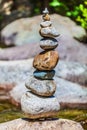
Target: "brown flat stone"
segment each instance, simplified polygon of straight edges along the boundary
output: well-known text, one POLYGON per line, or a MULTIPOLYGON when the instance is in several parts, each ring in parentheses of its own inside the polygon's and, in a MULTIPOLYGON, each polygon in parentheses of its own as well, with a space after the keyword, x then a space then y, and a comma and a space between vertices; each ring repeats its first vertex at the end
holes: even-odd
POLYGON ((50 118, 57 117, 58 113, 58 112, 59 111, 55 112, 49 111, 51 112, 46 112, 35 115, 33 114, 28 114, 24 113, 25 117, 31 119, 37 119, 46 118, 50 118))
POLYGON ((45 53, 45 51, 35 56, 33 63, 33 67, 39 70, 53 70, 56 66, 58 62, 59 58, 58 52, 56 51, 50 50, 52 51, 46 51, 45 53))

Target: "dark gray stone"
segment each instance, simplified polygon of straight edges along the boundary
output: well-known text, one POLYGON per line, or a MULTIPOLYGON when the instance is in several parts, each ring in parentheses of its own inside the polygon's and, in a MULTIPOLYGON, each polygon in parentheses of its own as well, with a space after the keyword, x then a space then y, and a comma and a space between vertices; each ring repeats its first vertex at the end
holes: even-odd
POLYGON ((48 80, 46 79, 50 80, 48 79, 53 79, 54 75, 55 75, 55 71, 54 70, 50 71, 40 71, 36 70, 36 72, 35 70, 33 74, 34 76, 35 77, 39 79, 48 80))

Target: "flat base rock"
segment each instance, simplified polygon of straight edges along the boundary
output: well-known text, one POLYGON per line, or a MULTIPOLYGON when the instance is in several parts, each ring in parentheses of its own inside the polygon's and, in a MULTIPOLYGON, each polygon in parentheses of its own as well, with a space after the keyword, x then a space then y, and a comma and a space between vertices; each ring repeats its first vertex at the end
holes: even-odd
POLYGON ((47 27, 40 29, 40 31, 39 32, 42 37, 52 37, 50 38, 58 37, 60 35, 56 30, 54 27, 47 27))
POLYGON ((32 91, 32 93, 33 93, 40 96, 48 96, 46 97, 51 96, 52 96, 56 90, 56 85, 54 81, 55 80, 41 80, 37 79, 32 76, 26 81, 26 83, 25 84, 28 89, 32 91))
POLYGON ((58 101, 54 96, 46 98, 44 97, 45 98, 37 96, 28 91, 27 90, 26 94, 23 95, 21 99, 21 105, 22 111, 26 114, 26 118, 27 117, 30 119, 34 119, 50 117, 55 117, 57 114, 60 108, 59 102, 58 101))
POLYGON ((48 120, 38 121, 40 120, 35 121, 31 121, 27 119, 18 119, 4 123, 1 123, 0 126, 0 130, 83 130, 82 126, 78 123, 77 122, 65 119, 60 119, 48 120))

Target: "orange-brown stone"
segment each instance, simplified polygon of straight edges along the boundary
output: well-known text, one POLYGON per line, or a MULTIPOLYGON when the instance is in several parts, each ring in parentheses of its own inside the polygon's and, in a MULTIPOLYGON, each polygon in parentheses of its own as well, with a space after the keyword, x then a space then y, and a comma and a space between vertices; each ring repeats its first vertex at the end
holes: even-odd
POLYGON ((33 67, 39 70, 50 70, 54 69, 58 62, 59 58, 58 52, 56 51, 51 50, 49 51, 45 51, 35 56, 33 63, 33 67))
POLYGON ((46 21, 50 21, 50 17, 49 14, 44 14, 43 16, 43 20, 46 21))

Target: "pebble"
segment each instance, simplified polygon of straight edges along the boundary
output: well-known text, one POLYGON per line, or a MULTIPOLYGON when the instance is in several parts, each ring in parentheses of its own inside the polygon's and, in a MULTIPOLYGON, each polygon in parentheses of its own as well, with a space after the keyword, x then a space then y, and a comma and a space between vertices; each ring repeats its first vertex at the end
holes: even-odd
POLYGON ((41 28, 39 32, 42 37, 52 37, 50 38, 58 37, 60 35, 56 30, 54 27, 44 27, 46 28, 41 28))
POLYGON ((40 26, 43 28, 45 27, 49 27, 53 24, 52 23, 51 21, 43 21, 45 22, 41 22, 40 26))
POLYGON ((49 14, 43 14, 43 20, 46 21, 50 21, 50 17, 49 14))
POLYGON ((26 117, 30 118, 31 119, 36 119, 40 118, 39 119, 41 118, 54 117, 57 115, 60 108, 59 102, 58 101, 54 96, 46 98, 44 97, 45 98, 38 96, 37 96, 28 91, 29 92, 27 92, 22 96, 21 101, 21 107, 23 112, 25 113, 26 117))
POLYGON ((57 51, 49 50, 51 51, 45 51, 35 56, 33 63, 33 67, 37 69, 38 70, 53 70, 56 66, 58 62, 59 58, 59 56, 57 51))
POLYGON ((56 39, 52 38, 44 38, 40 40, 40 47, 45 50, 54 49, 58 46, 58 41, 56 39))
POLYGON ((37 95, 42 96, 49 97, 47 96, 52 96, 56 90, 56 86, 54 82, 54 80, 39 80, 33 77, 29 78, 26 82, 25 85, 30 91, 31 89, 31 92, 37 95))
POLYGON ((53 79, 53 78, 55 74, 55 70, 49 71, 40 71, 36 70, 36 72, 35 70, 33 74, 34 76, 35 77, 39 79, 47 80, 48 78, 48 80, 53 79))
POLYGON ((43 14, 49 14, 49 12, 47 8, 46 7, 44 11, 43 9, 43 14))

